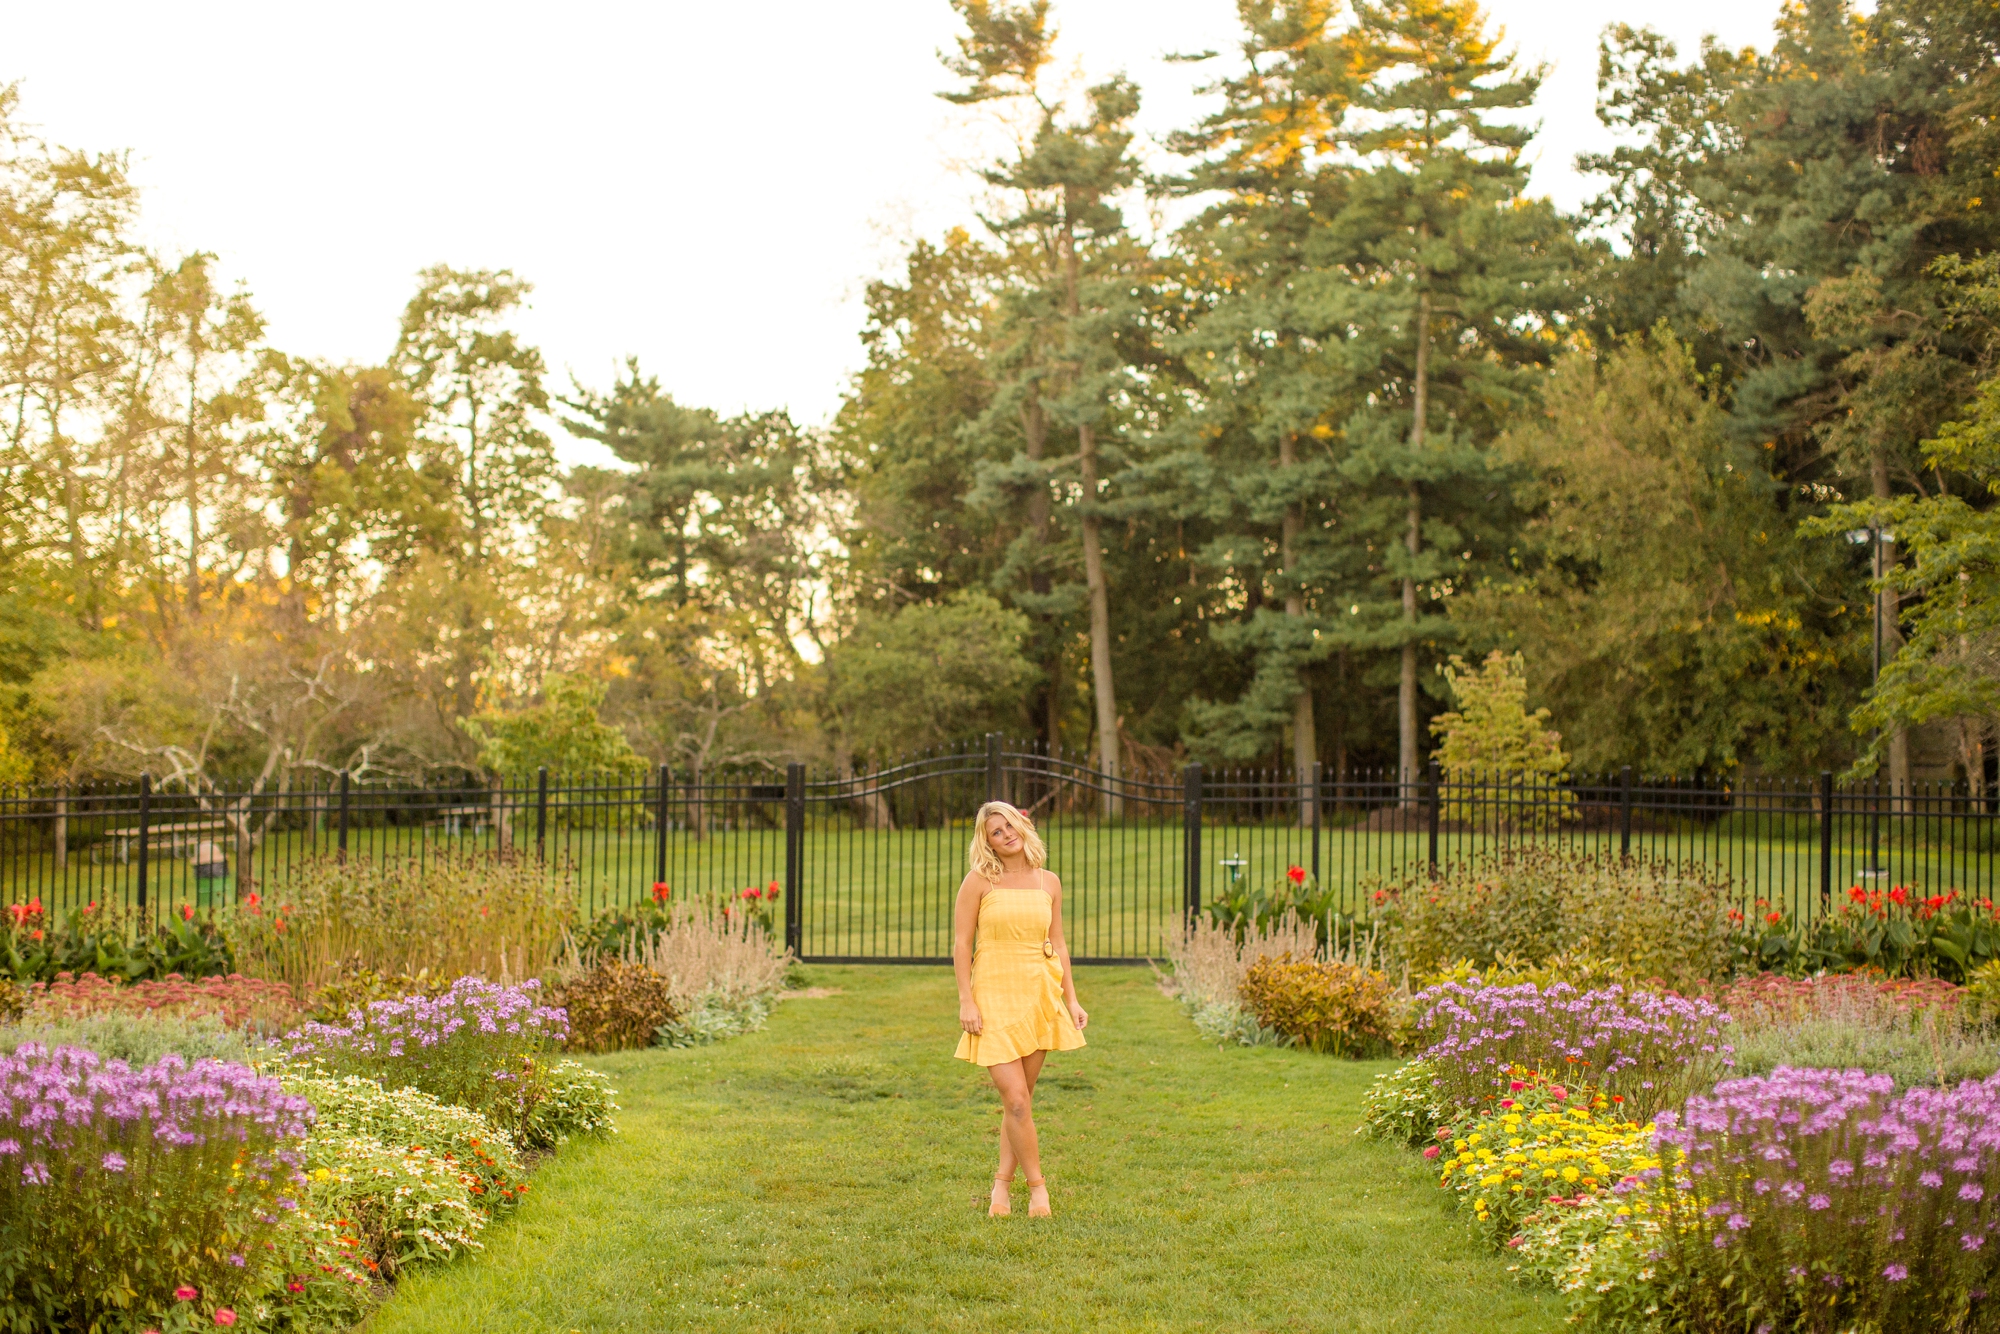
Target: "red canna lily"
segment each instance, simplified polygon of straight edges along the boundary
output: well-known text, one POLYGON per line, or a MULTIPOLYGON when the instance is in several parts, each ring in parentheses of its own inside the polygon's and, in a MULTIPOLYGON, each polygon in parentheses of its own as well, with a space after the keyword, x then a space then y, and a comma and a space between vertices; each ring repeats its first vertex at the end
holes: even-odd
POLYGON ((1307 878, 1307 874, 1302 867, 1294 865, 1287 868, 1286 876, 1295 885, 1302 885, 1307 878))

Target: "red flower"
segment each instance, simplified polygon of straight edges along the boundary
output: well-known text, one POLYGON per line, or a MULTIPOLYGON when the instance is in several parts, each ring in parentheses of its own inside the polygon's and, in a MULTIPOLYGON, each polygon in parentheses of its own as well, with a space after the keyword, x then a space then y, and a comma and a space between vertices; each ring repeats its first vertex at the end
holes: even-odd
POLYGON ((181 914, 184 921, 191 921, 194 914, 193 906, 184 904, 181 909, 181 914))
POLYGON ((214 1323, 219 1326, 233 1326, 237 1321, 236 1313, 230 1308, 226 1307, 218 1307, 213 1314, 214 1323))
POLYGON ((747 887, 740 892, 740 897, 744 899, 757 899, 761 897, 761 891, 754 887, 747 887))
POLYGON ((44 931, 38 928, 30 933, 30 939, 34 941, 41 941, 44 937, 44 931))
POLYGON ((1303 868, 1294 865, 1289 867, 1286 873, 1289 880, 1295 885, 1302 885, 1307 877, 1306 873, 1303 868))
POLYGON ((1565 1100, 1568 1096, 1568 1091, 1562 1086, 1556 1085, 1551 1087, 1550 1092, 1551 1096, 1558 1100, 1565 1100))
POLYGON ((652 888, 652 897, 657 902, 665 902, 670 896, 672 892, 671 887, 665 882, 655 882, 652 888))
POLYGON ((1434 1159, 1440 1154, 1440 1146, 1436 1145, 1432 1145, 1426 1147, 1423 1151, 1423 1157, 1427 1159, 1434 1159))
POLYGON ((184 1302, 194 1300, 198 1295, 198 1289, 184 1284, 176 1287, 173 1294, 177 1301, 184 1302))
POLYGON ((1859 885, 1850 887, 1849 895, 1850 899, 1855 902, 1864 902, 1867 896, 1866 893, 1859 885))
POLYGON ((1767 914, 1764 920, 1771 925, 1775 925, 1782 921, 1782 914, 1778 912, 1774 911, 1767 914))
POLYGON ((1740 924, 1744 921, 1744 914, 1739 910, 1731 909, 1728 914, 1728 917, 1732 922, 1740 924))
POLYGON ((282 917, 274 920, 274 929, 280 933, 285 932, 286 924, 282 917))
POLYGON ((287 1291, 294 1293, 303 1292, 305 1287, 304 1283, 296 1279, 288 1281, 286 1285, 287 1291))
POLYGON ((31 910, 26 904, 9 904, 8 909, 12 915, 17 926, 24 922, 31 910))
POLYGON ((1889 893, 1888 897, 1891 902, 1899 906, 1904 905, 1908 898, 1908 891, 1906 887, 1900 885, 1893 888, 1889 893))

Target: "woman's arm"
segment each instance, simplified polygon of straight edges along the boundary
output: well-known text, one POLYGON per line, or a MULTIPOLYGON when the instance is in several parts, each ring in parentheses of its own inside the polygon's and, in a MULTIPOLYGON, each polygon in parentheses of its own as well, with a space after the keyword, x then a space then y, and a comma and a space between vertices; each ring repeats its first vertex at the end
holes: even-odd
POLYGON ((961 1027, 966 1033, 979 1034, 982 1029, 982 1020, 972 992, 971 970, 980 903, 985 887, 985 883, 969 873, 961 883, 955 903, 953 960, 959 994, 961 1027))
POLYGON ((1062 904, 1060 879, 1051 872, 1046 872, 1053 887, 1050 891, 1051 905, 1050 940, 1062 964, 1062 982, 1065 999, 1073 1021, 1080 1031, 1087 1026, 1088 1014, 1081 1005, 1077 995, 1070 955, 1063 933, 1061 908, 1062 904))

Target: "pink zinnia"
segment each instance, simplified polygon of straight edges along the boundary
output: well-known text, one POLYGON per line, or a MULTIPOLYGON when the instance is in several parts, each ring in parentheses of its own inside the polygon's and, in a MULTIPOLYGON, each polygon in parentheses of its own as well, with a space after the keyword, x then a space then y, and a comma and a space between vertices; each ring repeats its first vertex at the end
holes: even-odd
POLYGON ((177 1287, 173 1294, 178 1301, 184 1302, 194 1300, 198 1295, 198 1290, 193 1287, 184 1284, 177 1287))

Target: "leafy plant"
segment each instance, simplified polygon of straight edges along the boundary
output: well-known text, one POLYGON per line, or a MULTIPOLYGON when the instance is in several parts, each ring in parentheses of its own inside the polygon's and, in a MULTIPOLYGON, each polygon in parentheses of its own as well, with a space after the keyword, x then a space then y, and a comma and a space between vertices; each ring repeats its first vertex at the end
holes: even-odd
POLYGON ((1396 1142, 1412 1148, 1432 1143, 1438 1127, 1450 1125, 1458 1113, 1440 1094, 1436 1075, 1428 1063, 1418 1058, 1404 1063, 1394 1070, 1377 1078, 1363 1096, 1363 1119, 1357 1133, 1396 1142))
POLYGON ((654 1042, 657 1029, 678 1017, 668 980, 641 964, 610 958, 600 961, 596 967, 552 989, 551 1002, 565 1011, 569 1026, 568 1048, 579 1051, 597 1052, 649 1047, 654 1042))
POLYGON ((1300 866, 1289 866, 1283 876, 1264 885, 1246 881, 1218 887, 1203 908, 1208 920, 1229 931, 1240 941, 1250 932, 1267 933, 1288 914, 1295 914, 1300 921, 1311 924, 1323 946, 1337 914, 1338 893, 1324 887, 1300 866))
POLYGON ((307 1004, 305 1017, 321 1022, 339 1022, 374 1001, 399 999, 415 995, 433 997, 448 989, 450 981, 428 974, 384 974, 362 965, 351 964, 339 968, 331 979, 313 991, 307 1004))
POLYGON ((607 1076, 566 1058, 553 1063, 546 1077, 548 1093, 532 1108, 517 1132, 524 1148, 552 1150, 574 1137, 615 1133, 614 1115, 619 1109, 607 1076))
POLYGON ((1392 987, 1383 974, 1341 962, 1264 958, 1251 966, 1242 985, 1242 997, 1260 1024, 1284 1034, 1299 1046, 1338 1056, 1367 1056, 1385 1051, 1390 1044, 1392 987))
POLYGON ((58 923, 37 898, 7 907, 4 937, 0 937, 0 975, 21 983, 53 981, 60 973, 89 974, 132 981, 164 978, 171 974, 198 979, 233 972, 233 956, 228 942, 215 921, 187 907, 161 924, 118 905, 91 903, 72 911, 58 923))

